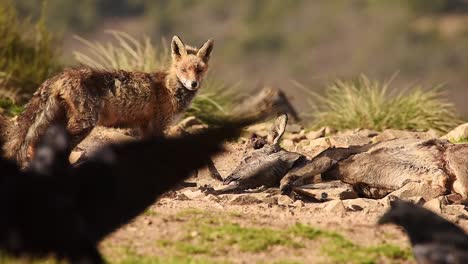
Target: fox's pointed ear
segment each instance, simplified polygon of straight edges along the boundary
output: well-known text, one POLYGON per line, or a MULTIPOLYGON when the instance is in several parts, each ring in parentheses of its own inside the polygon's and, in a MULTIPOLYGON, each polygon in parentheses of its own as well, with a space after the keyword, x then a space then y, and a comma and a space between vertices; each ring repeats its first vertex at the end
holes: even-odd
POLYGON ((198 49, 197 56, 200 57, 204 62, 208 62, 208 59, 209 61, 213 49, 214 41, 213 39, 209 39, 209 40, 205 42, 199 50, 198 49))
POLYGON ((175 60, 177 60, 181 58, 182 56, 186 56, 187 54, 187 52, 184 44, 181 39, 177 36, 174 36, 171 43, 172 58, 175 60))

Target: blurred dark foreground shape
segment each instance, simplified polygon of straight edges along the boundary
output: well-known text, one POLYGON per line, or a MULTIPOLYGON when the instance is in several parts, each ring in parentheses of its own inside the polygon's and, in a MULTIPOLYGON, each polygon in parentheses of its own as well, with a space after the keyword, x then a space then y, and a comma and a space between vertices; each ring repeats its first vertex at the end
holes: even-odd
POLYGON ((72 168, 67 159, 70 152, 68 137, 63 128, 55 126, 49 129, 38 146, 38 154, 35 158, 30 169, 23 172, 12 162, 0 158, 0 209, 2 213, 0 220, 0 250, 14 256, 41 257, 52 255, 59 259, 64 259, 74 263, 102 263, 103 260, 96 246, 104 237, 128 222, 141 213, 156 200, 158 196, 169 190, 175 185, 191 175, 192 171, 204 165, 210 156, 222 150, 222 142, 239 136, 242 127, 249 124, 255 120, 244 120, 228 123, 219 128, 214 128, 195 134, 168 139, 160 137, 149 140, 111 145, 105 146, 86 161, 72 168))
POLYGON ((413 248, 414 255, 418 263, 431 264, 438 264, 451 263, 456 264, 468 263, 468 236, 461 228, 430 211, 422 207, 401 200, 397 200, 391 203, 391 209, 381 217, 378 223, 383 224, 392 223, 400 226, 405 230, 408 235, 413 248))

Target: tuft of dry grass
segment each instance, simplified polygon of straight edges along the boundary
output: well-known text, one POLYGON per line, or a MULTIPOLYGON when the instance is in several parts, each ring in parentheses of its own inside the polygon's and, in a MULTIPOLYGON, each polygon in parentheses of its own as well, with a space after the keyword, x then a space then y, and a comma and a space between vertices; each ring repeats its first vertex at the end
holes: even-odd
POLYGON ((456 115, 454 105, 445 99, 443 89, 439 86, 424 90, 421 86, 415 86, 397 93, 389 90, 390 81, 382 82, 370 80, 364 74, 355 80, 334 80, 326 89, 323 96, 310 91, 313 107, 314 127, 328 126, 340 130, 361 128, 381 131, 388 128, 416 131, 425 131, 432 129, 442 132, 446 132, 460 124, 462 120, 456 115))
POLYGON ((169 50, 166 45, 157 46, 152 43, 149 37, 145 36, 139 40, 124 32, 110 30, 105 33, 112 35, 114 41, 108 43, 92 42, 79 36, 74 37, 87 48, 85 52, 74 51, 74 57, 78 62, 86 66, 99 69, 111 70, 116 69, 130 71, 136 71, 151 72, 159 70, 167 66, 170 58, 169 50))

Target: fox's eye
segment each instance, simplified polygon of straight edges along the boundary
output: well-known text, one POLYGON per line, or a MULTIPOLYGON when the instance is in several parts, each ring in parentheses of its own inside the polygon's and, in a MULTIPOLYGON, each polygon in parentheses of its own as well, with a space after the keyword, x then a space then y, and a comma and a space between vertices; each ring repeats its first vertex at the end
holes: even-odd
POLYGON ((200 73, 204 71, 203 70, 202 68, 197 68, 196 71, 196 73, 200 73))
POLYGON ((181 71, 185 73, 186 72, 188 71, 184 68, 182 68, 181 71))

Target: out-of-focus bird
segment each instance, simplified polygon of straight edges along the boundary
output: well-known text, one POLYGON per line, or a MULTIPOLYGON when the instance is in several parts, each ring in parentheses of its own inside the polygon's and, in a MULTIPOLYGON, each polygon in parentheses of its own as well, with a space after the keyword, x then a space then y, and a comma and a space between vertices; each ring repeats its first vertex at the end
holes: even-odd
POLYGON ((203 166, 210 156, 222 150, 222 141, 237 137, 246 122, 234 122, 221 128, 212 128, 198 134, 169 139, 161 137, 143 141, 118 144, 106 146, 88 160, 75 167, 71 167, 67 159, 69 152, 68 137, 63 128, 57 127, 50 128, 39 144, 31 167, 26 171, 20 171, 15 163, 0 158, 0 210, 3 214, 0 218, 0 249, 12 255, 38 257, 54 254, 58 259, 66 259, 73 263, 102 263, 103 260, 96 245, 107 235, 120 227, 141 213, 156 200, 158 196, 169 190, 178 183, 190 176, 192 171, 203 166))
POLYGON ((468 263, 468 235, 459 227, 436 214, 424 208, 405 201, 398 200, 391 203, 391 209, 382 216, 378 222, 380 224, 392 223, 400 226, 405 230, 408 235, 413 248, 413 253, 418 263, 430 264, 455 263, 459 264, 468 263))

